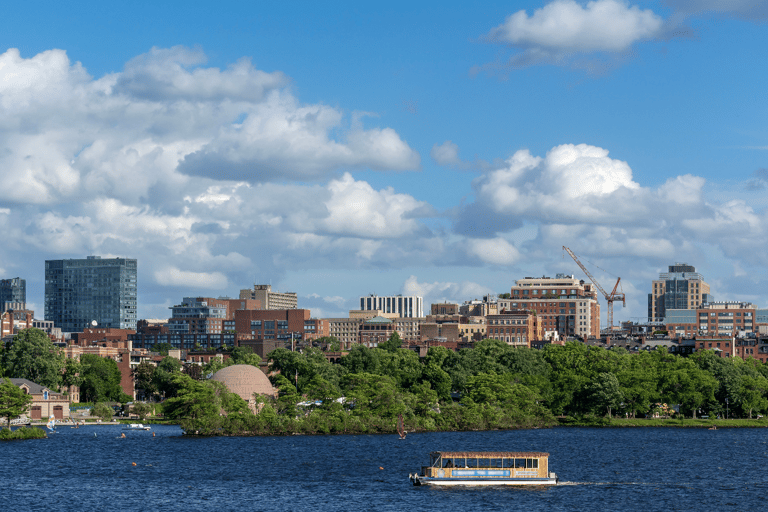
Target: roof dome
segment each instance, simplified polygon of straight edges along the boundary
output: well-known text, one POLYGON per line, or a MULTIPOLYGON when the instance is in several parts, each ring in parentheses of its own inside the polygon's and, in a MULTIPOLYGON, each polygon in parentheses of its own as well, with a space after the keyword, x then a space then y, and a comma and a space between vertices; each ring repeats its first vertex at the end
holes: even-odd
POLYGON ((273 388, 267 376, 259 369, 251 365, 245 365, 241 364, 226 367, 216 372, 212 377, 213 380, 223 383, 230 391, 237 394, 247 402, 252 404, 254 393, 271 396, 275 395, 273 388))

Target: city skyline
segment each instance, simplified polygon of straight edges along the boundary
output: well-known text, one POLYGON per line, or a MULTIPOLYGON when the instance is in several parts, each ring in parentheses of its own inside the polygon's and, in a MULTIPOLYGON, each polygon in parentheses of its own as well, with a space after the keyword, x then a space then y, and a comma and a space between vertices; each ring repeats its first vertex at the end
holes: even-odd
POLYGON ((588 280, 560 248, 570 246, 606 289, 620 276, 628 307, 615 309, 616 320, 645 317, 650 283, 675 262, 686 261, 704 276, 717 300, 742 300, 768 307, 765 248, 768 137, 763 65, 768 6, 748 1, 677 0, 632 2, 559 0, 469 5, 464 3, 361 5, 282 5, 136 3, 129 6, 82 2, 78 9, 48 1, 33 13, 22 4, 9 6, 0 26, 0 165, 5 190, 0 199, 0 278, 25 278, 29 307, 43 313, 44 260, 83 258, 90 254, 139 259, 138 318, 160 318, 182 296, 232 296, 253 284, 271 284, 274 290, 297 292, 299 305, 319 317, 341 317, 365 294, 423 296, 425 303, 456 302, 507 292, 518 278, 564 273, 588 280))

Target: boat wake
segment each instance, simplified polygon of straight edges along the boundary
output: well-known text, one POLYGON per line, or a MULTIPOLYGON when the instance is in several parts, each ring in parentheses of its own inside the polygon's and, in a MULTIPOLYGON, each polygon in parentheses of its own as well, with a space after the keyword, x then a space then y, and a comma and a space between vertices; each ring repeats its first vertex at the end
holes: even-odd
POLYGON ((655 486, 678 487, 690 487, 691 484, 683 483, 655 482, 580 482, 558 481, 557 486, 578 486, 582 485, 603 486, 655 486))

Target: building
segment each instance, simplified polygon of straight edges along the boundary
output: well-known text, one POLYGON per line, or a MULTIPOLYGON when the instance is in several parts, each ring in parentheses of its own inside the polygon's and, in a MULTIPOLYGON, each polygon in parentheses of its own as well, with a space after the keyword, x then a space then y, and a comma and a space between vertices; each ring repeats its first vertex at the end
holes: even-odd
POLYGON ((171 316, 167 323, 168 332, 174 334, 220 334, 226 332, 235 332, 235 310, 257 310, 260 304, 258 300, 248 299, 236 299, 222 298, 216 299, 208 297, 184 297, 182 303, 171 307, 171 316))
POLYGON ((543 338, 542 324, 539 321, 537 316, 530 311, 524 310, 512 310, 499 314, 489 315, 486 317, 487 329, 486 338, 499 340, 515 347, 531 347, 531 342, 536 341, 543 338))
POLYGON ((63 394, 55 392, 48 388, 23 378, 11 378, 10 381, 15 385, 23 390, 25 394, 30 395, 32 399, 27 413, 29 418, 33 421, 38 421, 50 418, 52 416, 57 420, 62 420, 70 418, 69 399, 63 394))
MULTIPOLYGON (((569 337, 588 338, 595 338, 600 336, 600 309, 595 288, 592 284, 575 278, 571 275, 557 274, 555 278, 545 277, 538 278, 528 277, 517 281, 511 288, 510 299, 498 299, 498 314, 514 310, 528 310, 537 315, 544 337, 564 340, 569 337)), ((488 331, 487 336, 492 336, 488 331)))
POLYGON ((9 309, 25 309, 25 306, 20 307, 11 305, 12 304, 26 304, 26 279, 16 278, 0 280, 0 312, 4 312, 9 309))
POLYGON ((309 309, 287 309, 285 310, 236 310, 234 319, 238 342, 240 346, 255 341, 279 341, 284 346, 300 340, 308 341, 318 338, 328 336, 328 322, 323 319, 311 318, 309 309))
POLYGON ((294 292, 273 292, 270 285, 254 285, 253 290, 247 289, 240 290, 240 299, 251 299, 259 301, 261 309, 270 310, 284 310, 297 308, 297 294, 294 292))
POLYGON ((137 322, 137 260, 121 258, 102 258, 98 256, 89 256, 85 259, 45 260, 45 319, 53 321, 55 326, 66 332, 79 332, 96 321, 96 326, 135 330, 137 322))
POLYGON ((492 314, 498 314, 499 312, 497 299, 493 296, 485 295, 482 300, 477 300, 465 301, 459 308, 458 313, 466 317, 485 317, 492 314))
POLYGON ((694 309, 667 309, 665 319, 665 327, 671 338, 679 339, 685 337, 691 337, 696 335, 723 336, 737 336, 741 333, 750 333, 757 332, 757 322, 758 310, 754 304, 742 302, 712 302, 700 305, 694 309))
POLYGON ((659 274, 659 279, 652 282, 652 290, 648 297, 648 315, 649 321, 654 322, 663 320, 667 310, 695 309, 704 303, 712 301, 710 294, 710 286, 703 279, 702 275, 696 272, 694 267, 685 263, 676 263, 668 267, 670 271, 659 274))
POLYGON ((405 296, 401 295, 391 296, 379 296, 372 294, 365 297, 360 297, 360 310, 369 311, 378 310, 384 313, 406 318, 423 318, 423 298, 418 296, 405 296))

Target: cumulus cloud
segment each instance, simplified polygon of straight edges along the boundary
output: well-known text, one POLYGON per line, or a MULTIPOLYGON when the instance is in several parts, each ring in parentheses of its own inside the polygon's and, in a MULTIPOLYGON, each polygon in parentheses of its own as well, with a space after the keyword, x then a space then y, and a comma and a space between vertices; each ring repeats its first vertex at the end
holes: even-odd
POLYGON ((644 10, 619 0, 595 0, 582 5, 573 0, 555 0, 529 15, 524 9, 508 16, 504 23, 491 30, 485 37, 488 41, 508 45, 517 50, 507 64, 512 67, 522 67, 540 63, 567 64, 573 56, 583 54, 626 52, 634 43, 655 38, 663 27, 663 18, 648 9, 644 10))
POLYGON ((325 105, 301 103, 291 92, 288 78, 282 73, 260 71, 246 58, 224 69, 205 67, 205 56, 201 50, 178 47, 167 49, 156 48, 127 62, 123 70, 94 80, 80 63, 71 63, 63 50, 50 50, 26 59, 14 48, 0 55, 0 139, 4 140, 0 153, 0 167, 14 170, 5 177, 5 202, 48 204, 105 193, 128 202, 144 201, 154 188, 180 188, 190 175, 218 180, 278 181, 321 179, 336 175, 342 169, 409 170, 419 169, 420 157, 391 127, 363 127, 362 113, 349 113, 325 105))
POLYGON ((430 304, 447 301, 450 302, 462 303, 466 300, 479 299, 485 295, 499 293, 499 291, 480 284, 468 281, 464 281, 460 283, 452 282, 419 282, 417 276, 412 275, 403 283, 402 290, 402 294, 409 296, 414 295, 424 297, 425 313, 427 312, 430 304))
POLYGON ((173 267, 168 267, 163 269, 156 271, 154 277, 159 284, 166 286, 182 287, 186 289, 195 289, 224 290, 228 285, 227 277, 222 272, 196 272, 186 271, 173 267))

